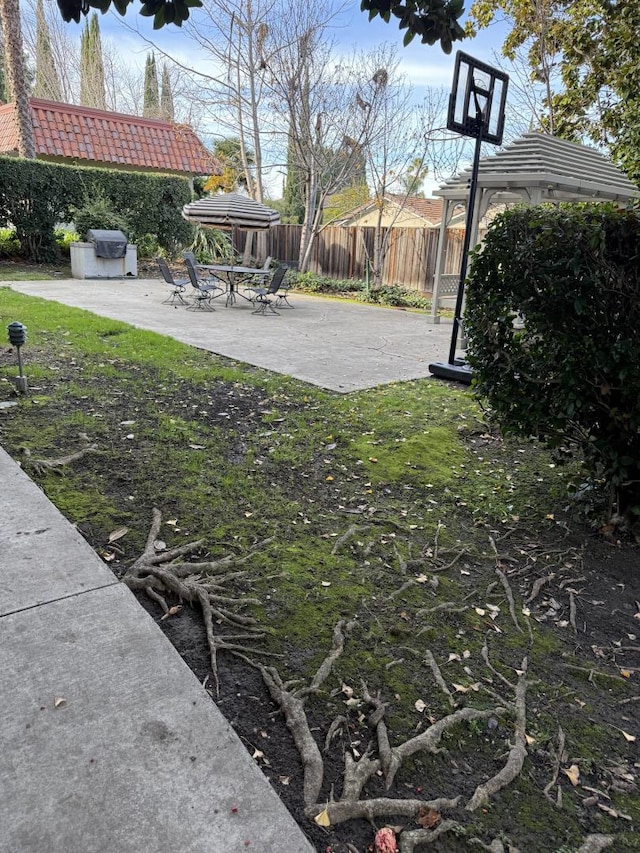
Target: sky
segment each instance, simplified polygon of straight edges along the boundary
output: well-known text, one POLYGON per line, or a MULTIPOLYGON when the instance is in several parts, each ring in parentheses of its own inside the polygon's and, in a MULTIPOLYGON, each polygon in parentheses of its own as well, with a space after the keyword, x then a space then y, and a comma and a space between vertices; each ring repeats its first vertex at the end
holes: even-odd
MULTIPOLYGON (((331 33, 335 41, 337 51, 349 55, 355 50, 368 50, 384 44, 392 44, 397 47, 400 69, 413 88, 416 101, 421 100, 427 87, 444 88, 447 92, 451 88, 456 51, 462 50, 476 58, 494 65, 505 34, 504 25, 494 25, 479 33, 475 38, 455 43, 451 54, 445 54, 438 45, 423 45, 417 38, 407 47, 403 46, 404 31, 400 30, 394 18, 387 24, 378 17, 368 21, 368 13, 360 12, 360 0, 335 0, 336 5, 342 7, 331 33)), ((204 55, 198 55, 199 48, 180 28, 169 25, 155 32, 152 27, 152 19, 142 17, 137 13, 138 3, 134 1, 124 19, 113 10, 100 17, 100 27, 103 40, 111 40, 129 63, 143 70, 148 52, 155 46, 188 66, 205 69, 208 61, 204 55)), ((428 196, 441 182, 427 179, 424 188, 428 196)), ((68 25, 71 31, 76 30, 78 39, 84 26, 84 18, 79 26, 73 23, 68 25)), ((191 22, 196 25, 200 9, 191 9, 191 22)))
MULTIPOLYGON (((391 43, 397 46, 403 69, 413 86, 451 86, 456 49, 461 49, 479 59, 492 63, 504 37, 504 26, 494 24, 473 38, 455 43, 451 55, 444 54, 439 46, 422 45, 417 38, 407 47, 402 46, 404 31, 400 30, 394 18, 387 24, 378 17, 368 21, 368 13, 360 12, 360 0, 347 0, 341 4, 336 0, 336 6, 341 5, 344 9, 338 16, 332 33, 338 46, 347 54, 354 49, 368 49, 384 43, 391 43)), ((167 52, 187 62, 197 61, 193 44, 179 28, 168 25, 157 31, 153 30, 151 20, 135 13, 137 3, 131 6, 125 19, 112 11, 99 19, 103 37, 113 39, 134 58, 139 56, 141 68, 149 48, 149 40, 167 52)), ((191 10, 191 21, 196 25, 200 9, 191 10)))

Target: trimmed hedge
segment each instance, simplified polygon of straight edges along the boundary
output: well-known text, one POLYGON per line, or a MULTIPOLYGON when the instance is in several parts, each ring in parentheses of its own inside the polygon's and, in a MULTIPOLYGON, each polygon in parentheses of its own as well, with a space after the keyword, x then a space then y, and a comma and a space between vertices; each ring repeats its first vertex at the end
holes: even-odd
POLYGON ((578 448, 591 484, 606 487, 610 511, 638 518, 640 507, 640 213, 632 209, 620 211, 611 205, 591 205, 510 209, 496 217, 487 234, 483 248, 474 254, 468 279, 465 327, 468 338, 467 357, 473 369, 476 392, 487 400, 503 432, 539 438, 552 448, 578 448))
POLYGON ((72 210, 99 196, 107 200, 115 211, 128 223, 130 238, 134 241, 139 235, 154 234, 160 246, 173 253, 191 241, 193 227, 181 217, 181 207, 192 199, 188 179, 176 176, 147 174, 89 167, 78 167, 5 157, 0 157, 0 225, 14 225, 24 258, 38 262, 56 259, 57 252, 54 236, 55 225, 72 220, 72 210))

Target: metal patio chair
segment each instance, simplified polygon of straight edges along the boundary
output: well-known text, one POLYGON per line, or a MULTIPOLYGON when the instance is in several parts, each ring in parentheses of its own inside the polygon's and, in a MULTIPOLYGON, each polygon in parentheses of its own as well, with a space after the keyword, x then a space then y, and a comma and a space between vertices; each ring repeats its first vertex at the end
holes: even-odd
POLYGON ((273 298, 276 298, 287 270, 285 266, 279 266, 274 272, 268 287, 264 288, 256 287, 251 289, 254 294, 251 299, 256 308, 252 313, 266 316, 268 310, 270 314, 278 315, 273 306, 273 298))
POLYGON ((178 304, 183 305, 188 304, 184 297, 186 291, 186 287, 190 280, 186 279, 175 279, 165 260, 160 257, 156 257, 155 260, 163 277, 165 283, 171 288, 171 292, 167 299, 163 300, 163 304, 171 304, 177 307, 178 304))
POLYGON ((185 258, 185 264, 193 290, 192 294, 192 302, 188 305, 187 310, 215 310, 211 302, 218 290, 217 296, 222 294, 225 290, 218 285, 213 283, 206 283, 198 277, 196 268, 189 258, 185 258))
POLYGON ((226 284, 212 272, 205 269, 200 265, 193 252, 184 250, 181 254, 185 263, 189 260, 195 269, 199 281, 206 286, 214 285, 221 291, 211 298, 216 298, 226 292, 226 284))

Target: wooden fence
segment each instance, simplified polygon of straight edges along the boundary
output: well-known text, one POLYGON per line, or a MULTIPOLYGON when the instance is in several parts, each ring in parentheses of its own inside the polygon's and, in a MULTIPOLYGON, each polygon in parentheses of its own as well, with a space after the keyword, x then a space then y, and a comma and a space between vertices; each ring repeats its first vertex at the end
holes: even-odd
MULTIPOLYGON (((383 285, 399 284, 409 289, 431 292, 433 284, 439 228, 394 228, 383 268, 383 285)), ((371 227, 353 227, 329 226, 320 233, 314 244, 309 266, 310 271, 325 276, 338 279, 367 279, 367 257, 372 256, 375 229, 371 227)), ((277 225, 266 233, 266 253, 279 261, 291 265, 297 264, 302 230, 300 225, 277 225)), ((453 228, 447 230, 447 243, 444 273, 457 274, 460 268, 464 229, 453 228)), ((237 251, 241 253, 244 249, 245 232, 237 231, 233 236, 237 251)))

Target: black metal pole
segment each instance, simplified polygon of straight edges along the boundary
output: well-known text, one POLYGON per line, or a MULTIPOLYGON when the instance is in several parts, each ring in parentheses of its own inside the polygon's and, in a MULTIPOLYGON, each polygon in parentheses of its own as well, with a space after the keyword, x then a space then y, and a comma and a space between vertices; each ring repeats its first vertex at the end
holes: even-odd
POLYGON ((448 364, 455 365, 455 354, 458 334, 461 318, 464 290, 471 236, 471 229, 473 222, 479 165, 482 138, 483 120, 479 117, 478 133, 476 140, 470 184, 469 196, 462 253, 461 268, 453 324, 448 364))

